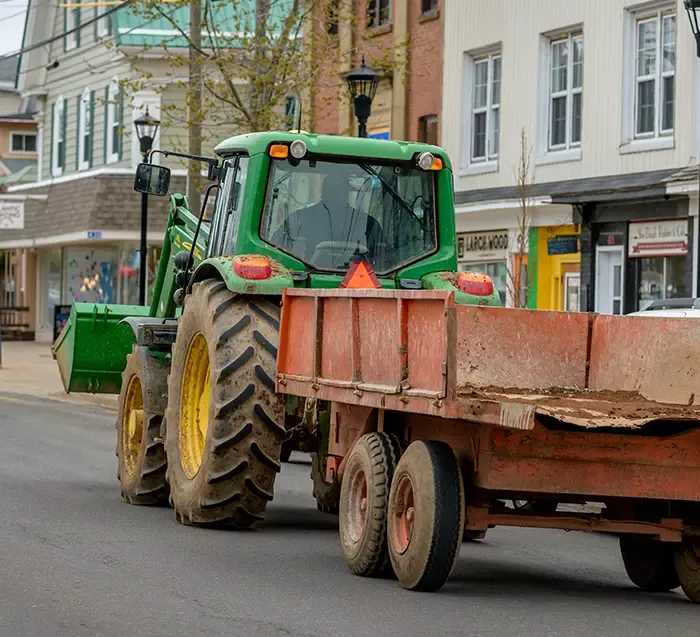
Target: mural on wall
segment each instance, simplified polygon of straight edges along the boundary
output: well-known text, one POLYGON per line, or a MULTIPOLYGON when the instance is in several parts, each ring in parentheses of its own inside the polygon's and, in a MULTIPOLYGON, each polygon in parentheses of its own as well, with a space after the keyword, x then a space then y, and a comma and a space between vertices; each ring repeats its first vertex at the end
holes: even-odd
POLYGON ((66 274, 65 285, 68 299, 80 302, 113 303, 116 299, 114 293, 114 254, 113 250, 83 248, 67 248, 66 253, 66 274))

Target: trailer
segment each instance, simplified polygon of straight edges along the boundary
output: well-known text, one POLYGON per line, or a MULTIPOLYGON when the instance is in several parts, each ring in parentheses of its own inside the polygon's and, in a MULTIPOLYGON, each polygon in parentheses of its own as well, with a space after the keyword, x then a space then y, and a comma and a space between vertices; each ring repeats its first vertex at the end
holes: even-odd
POLYGON ((626 317, 457 305, 450 290, 285 289, 283 297, 276 391, 304 398, 307 411, 321 410, 329 414, 325 470, 327 483, 340 483, 340 541, 347 564, 359 575, 378 575, 392 571, 406 589, 435 591, 445 583, 454 566, 462 541, 498 525, 602 532, 618 535, 625 568, 632 582, 646 591, 667 591, 681 586, 692 602, 700 603, 700 322, 680 319, 626 317), (599 502, 605 504, 600 514, 574 513, 559 504, 599 502))

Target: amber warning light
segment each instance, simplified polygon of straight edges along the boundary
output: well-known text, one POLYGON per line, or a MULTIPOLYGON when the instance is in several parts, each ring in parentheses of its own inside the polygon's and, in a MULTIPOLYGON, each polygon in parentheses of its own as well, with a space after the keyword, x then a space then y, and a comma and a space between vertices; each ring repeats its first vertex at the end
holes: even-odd
POLYGON ((257 256, 240 256, 235 258, 233 264, 235 273, 242 278, 252 280, 262 280, 270 278, 272 274, 272 268, 270 262, 263 257, 257 256))
POLYGON ((477 296, 490 296, 494 290, 493 282, 489 276, 485 274, 470 272, 462 272, 457 275, 456 280, 456 286, 460 291, 477 296))

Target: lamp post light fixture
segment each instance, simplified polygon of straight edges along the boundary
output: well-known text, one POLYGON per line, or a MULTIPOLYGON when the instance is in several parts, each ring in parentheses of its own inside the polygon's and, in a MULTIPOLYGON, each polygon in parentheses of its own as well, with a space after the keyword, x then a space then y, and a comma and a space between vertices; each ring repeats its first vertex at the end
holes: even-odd
MULTIPOLYGON (((696 56, 700 59, 700 0, 684 0, 684 4, 689 20, 692 31, 696 41, 696 56)), ((700 246, 693 246, 697 254, 696 258, 700 263, 700 246)), ((699 183, 698 199, 700 207, 700 181, 699 183)), ((700 223, 700 216, 695 218, 694 223, 700 223)), ((697 296, 698 290, 693 290, 693 296, 697 296)), ((699 166, 699 180, 700 178, 700 157, 698 158, 699 166)), ((700 122, 696 122, 696 126, 700 126, 700 122)))
MULTIPOLYGON (((139 252, 140 260, 139 283, 139 305, 145 305, 146 301, 147 273, 147 233, 148 211, 148 195, 142 192, 141 199, 141 212, 140 245, 139 252)), ((147 106, 145 113, 134 121, 136 132, 140 145, 140 150, 144 162, 148 163, 153 144, 160 122, 149 115, 147 106)))
POLYGON ((700 0, 684 0, 684 5, 690 21, 691 28, 696 41, 696 54, 700 59, 700 0))
POLYGON ((359 137, 367 138, 367 121, 371 113, 371 105, 376 93, 381 76, 376 72, 365 64, 365 59, 363 55, 361 65, 358 69, 347 74, 346 79, 354 105, 354 110, 359 126, 358 131, 359 137))

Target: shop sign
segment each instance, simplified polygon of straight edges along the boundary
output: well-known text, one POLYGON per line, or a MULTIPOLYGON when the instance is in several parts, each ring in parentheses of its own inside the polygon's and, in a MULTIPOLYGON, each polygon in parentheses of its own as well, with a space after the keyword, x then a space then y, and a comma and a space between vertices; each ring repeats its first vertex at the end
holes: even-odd
POLYGON ((24 229, 24 202, 18 201, 0 200, 0 230, 4 230, 8 229, 13 230, 19 230, 24 229))
POLYGON ((547 239, 547 251, 549 256, 572 254, 579 252, 579 240, 578 236, 568 235, 561 235, 547 239))
POLYGON ((368 139, 386 140, 390 140, 390 132, 389 128, 381 128, 379 129, 375 129, 370 131, 368 135, 368 139))
POLYGON ((678 255, 686 255, 688 251, 688 219, 679 219, 671 220, 640 222, 629 222, 629 232, 628 257, 654 257, 678 255))
POLYGON ((457 254, 459 260, 468 262, 477 261, 495 261, 508 259, 508 230, 501 230, 499 231, 494 231, 474 233, 465 233, 457 235, 457 254))

